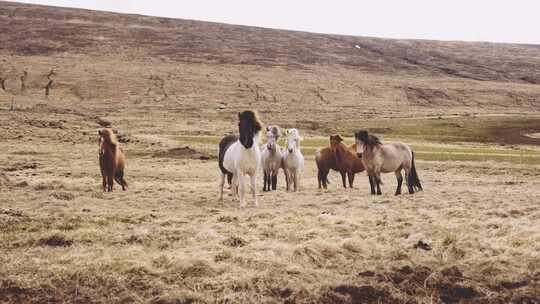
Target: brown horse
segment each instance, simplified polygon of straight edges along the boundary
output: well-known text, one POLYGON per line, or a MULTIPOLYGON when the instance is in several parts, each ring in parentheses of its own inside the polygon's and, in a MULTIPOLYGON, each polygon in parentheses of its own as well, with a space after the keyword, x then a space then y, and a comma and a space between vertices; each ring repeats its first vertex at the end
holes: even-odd
POLYGON ((356 151, 356 146, 355 144, 348 148, 344 143, 343 145, 343 140, 340 135, 331 135, 330 138, 330 147, 335 157, 335 165, 337 169, 340 173, 342 177, 343 186, 346 188, 346 175, 349 180, 349 187, 353 188, 355 174, 364 171, 365 169, 361 159, 357 156, 356 151))
POLYGON ((112 192, 114 181, 121 185, 123 190, 127 189, 127 183, 124 179, 125 157, 123 152, 115 135, 110 127, 99 131, 100 138, 99 161, 102 177, 103 192, 112 192))
POLYGON ((320 189, 322 188, 327 189, 327 185, 329 184, 328 176, 330 169, 337 171, 339 171, 336 165, 335 155, 334 154, 330 147, 327 147, 318 149, 315 153, 315 159, 318 170, 318 188, 320 189))

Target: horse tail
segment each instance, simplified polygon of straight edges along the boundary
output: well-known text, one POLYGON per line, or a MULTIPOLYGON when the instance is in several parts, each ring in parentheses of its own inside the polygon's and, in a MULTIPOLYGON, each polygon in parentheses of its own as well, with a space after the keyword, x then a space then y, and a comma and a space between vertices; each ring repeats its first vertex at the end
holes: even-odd
POLYGON ((415 189, 417 191, 422 191, 423 189, 418 175, 416 169, 414 159, 414 152, 411 151, 412 154, 411 169, 409 176, 409 180, 411 184, 415 189))
POLYGON ((128 186, 128 185, 124 178, 124 171, 122 167, 122 169, 118 168, 116 171, 115 176, 114 178, 116 182, 122 186, 123 190, 125 190, 128 186))

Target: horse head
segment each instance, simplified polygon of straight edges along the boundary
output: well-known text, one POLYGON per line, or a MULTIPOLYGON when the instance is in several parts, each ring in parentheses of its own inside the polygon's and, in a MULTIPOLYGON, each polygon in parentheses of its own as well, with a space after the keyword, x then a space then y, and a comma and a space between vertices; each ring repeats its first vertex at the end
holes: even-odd
POLYGON ((355 132, 355 138, 357 145, 357 153, 359 154, 363 153, 366 147, 368 147, 373 148, 373 147, 381 144, 379 138, 375 136, 368 133, 368 131, 364 130, 360 130, 357 132, 355 132))
POLYGON ((287 149, 289 153, 293 153, 295 150, 299 148, 299 143, 301 139, 299 133, 298 129, 292 128, 294 129, 288 129, 286 130, 287 144, 287 149))
POLYGON ((247 149, 249 149, 253 146, 254 142, 254 138, 259 132, 262 128, 262 126, 258 119, 257 114, 252 111, 245 111, 238 114, 239 120, 239 130, 240 136, 239 140, 242 145, 247 149))
POLYGON ((267 126, 266 131, 267 131, 266 136, 267 134, 267 149, 273 151, 276 149, 277 143, 278 140, 281 134, 280 135, 280 130, 278 126, 267 126))
POLYGON ((111 128, 104 128, 106 129, 99 130, 98 133, 100 136, 100 143, 101 141, 108 144, 109 145, 115 145, 117 144, 117 140, 116 136, 111 128))

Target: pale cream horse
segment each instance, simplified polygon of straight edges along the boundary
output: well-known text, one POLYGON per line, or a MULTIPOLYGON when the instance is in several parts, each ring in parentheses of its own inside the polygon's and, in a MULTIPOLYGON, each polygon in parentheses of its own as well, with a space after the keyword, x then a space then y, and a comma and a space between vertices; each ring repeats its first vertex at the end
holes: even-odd
POLYGON ((398 184, 396 190, 395 195, 401 194, 401 189, 403 178, 401 172, 402 168, 405 172, 406 183, 408 187, 409 193, 412 194, 416 191, 421 191, 422 187, 417 173, 415 168, 414 157, 414 153, 407 144, 398 142, 382 144, 377 137, 369 134, 364 129, 355 133, 355 137, 357 145, 357 153, 362 153, 362 161, 366 169, 369 179, 372 195, 382 195, 380 185, 382 182, 380 176, 381 173, 386 173, 395 172, 398 184))

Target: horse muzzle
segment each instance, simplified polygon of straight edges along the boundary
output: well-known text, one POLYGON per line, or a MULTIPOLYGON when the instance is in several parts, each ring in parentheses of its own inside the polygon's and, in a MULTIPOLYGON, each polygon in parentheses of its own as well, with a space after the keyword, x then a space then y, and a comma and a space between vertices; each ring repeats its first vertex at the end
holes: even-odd
POLYGON ((240 142, 246 149, 250 149, 253 145, 253 140, 252 138, 248 138, 242 139, 241 137, 240 142))

